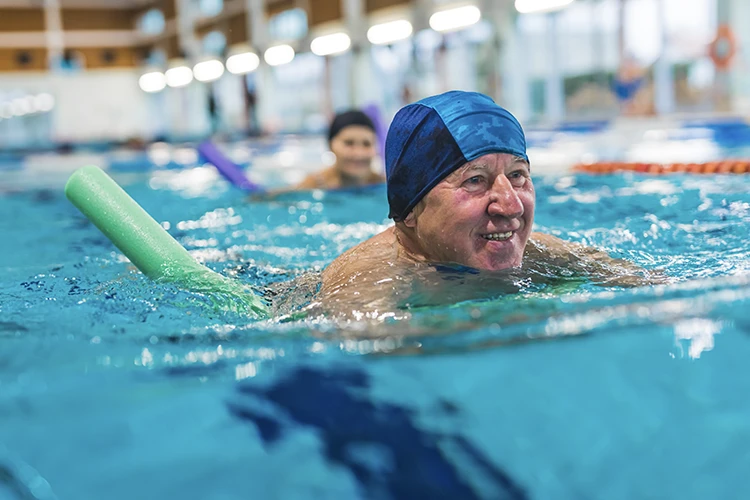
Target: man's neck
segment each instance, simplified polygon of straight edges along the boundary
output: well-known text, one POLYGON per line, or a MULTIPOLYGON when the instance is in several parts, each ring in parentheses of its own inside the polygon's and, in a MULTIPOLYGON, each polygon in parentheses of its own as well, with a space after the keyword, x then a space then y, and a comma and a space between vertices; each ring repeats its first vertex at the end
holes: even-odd
POLYGON ((407 259, 416 262, 428 262, 429 258, 417 241, 414 232, 410 228, 404 227, 402 223, 396 223, 393 230, 399 252, 399 256, 402 256, 407 259))

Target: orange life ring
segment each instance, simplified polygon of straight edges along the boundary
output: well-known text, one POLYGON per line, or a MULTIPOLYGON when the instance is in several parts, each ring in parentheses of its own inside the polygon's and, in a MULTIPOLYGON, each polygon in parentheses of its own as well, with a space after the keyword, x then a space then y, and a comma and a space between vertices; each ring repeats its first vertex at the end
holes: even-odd
POLYGON ((730 67, 736 53, 736 39, 729 25, 723 24, 718 27, 716 37, 709 46, 709 53, 712 60, 717 69, 726 70, 730 67))

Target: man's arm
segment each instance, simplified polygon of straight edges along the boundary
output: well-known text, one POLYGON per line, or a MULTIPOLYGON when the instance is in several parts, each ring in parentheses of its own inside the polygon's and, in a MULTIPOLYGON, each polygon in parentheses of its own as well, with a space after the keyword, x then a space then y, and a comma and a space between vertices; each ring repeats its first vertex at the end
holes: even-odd
POLYGON ((669 283, 670 278, 658 270, 647 270, 628 260, 613 258, 602 250, 577 243, 566 241, 551 235, 540 233, 534 233, 529 243, 531 253, 538 253, 537 259, 542 262, 548 262, 578 273, 586 274, 593 283, 603 286, 633 287, 669 283))

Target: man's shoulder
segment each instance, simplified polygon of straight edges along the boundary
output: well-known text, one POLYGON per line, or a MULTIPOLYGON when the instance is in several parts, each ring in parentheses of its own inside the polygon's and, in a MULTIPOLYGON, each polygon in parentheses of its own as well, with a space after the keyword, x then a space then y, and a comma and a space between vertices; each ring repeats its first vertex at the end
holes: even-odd
POLYGON ((338 267, 343 265, 356 263, 360 259, 369 260, 379 258, 387 258, 390 254, 394 252, 394 247, 396 240, 393 232, 393 228, 389 228, 384 231, 347 250, 334 260, 329 266, 327 270, 333 267, 338 267))
POLYGON ((564 240, 553 235, 539 232, 533 232, 530 238, 526 250, 526 257, 533 261, 561 265, 567 264, 576 259, 583 248, 580 244, 564 240))
POLYGON ((393 228, 389 228, 348 250, 335 259, 323 272, 323 282, 337 282, 362 273, 376 273, 380 269, 387 269, 397 258, 396 239, 393 233, 393 228))
POLYGON ((399 257, 396 238, 391 228, 373 237, 345 252, 330 264, 322 273, 322 283, 318 297, 325 310, 330 311, 343 312, 373 307, 385 307, 393 301, 393 291, 398 284, 399 278, 403 273, 402 263, 399 257))
POLYGON ((533 232, 529 240, 530 246, 542 253, 554 253, 562 251, 569 251, 569 247, 571 246, 571 242, 566 241, 547 233, 533 232))
POLYGON ((580 243, 564 240, 552 235, 538 232, 532 234, 530 240, 541 252, 553 257, 581 258, 586 257, 605 257, 608 255, 598 248, 585 245, 580 243))
POLYGON ((530 236, 531 241, 541 244, 548 245, 557 245, 569 243, 559 238, 548 233, 534 232, 530 236))

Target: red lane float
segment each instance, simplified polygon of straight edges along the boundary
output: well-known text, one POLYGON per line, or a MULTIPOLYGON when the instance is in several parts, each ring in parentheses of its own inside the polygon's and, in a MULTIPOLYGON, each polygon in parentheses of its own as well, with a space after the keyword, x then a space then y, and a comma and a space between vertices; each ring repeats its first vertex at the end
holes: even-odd
POLYGON ((655 175, 660 175, 676 173, 703 174, 750 174, 750 160, 725 160, 717 162, 697 163, 674 163, 670 164, 629 162, 599 162, 587 164, 578 164, 573 167, 573 171, 594 174, 608 174, 627 171, 655 175))

